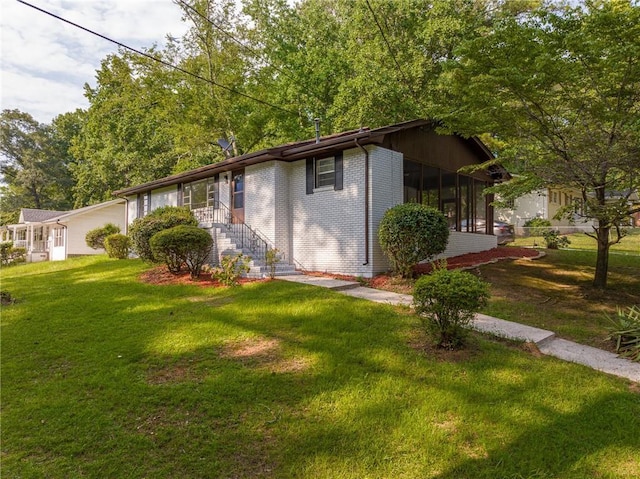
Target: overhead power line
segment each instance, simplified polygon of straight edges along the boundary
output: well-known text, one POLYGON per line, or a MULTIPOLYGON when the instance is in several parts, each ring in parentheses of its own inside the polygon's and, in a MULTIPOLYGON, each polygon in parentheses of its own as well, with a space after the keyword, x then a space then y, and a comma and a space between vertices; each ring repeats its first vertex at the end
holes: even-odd
POLYGON ((365 0, 386 46, 389 53, 402 77, 405 84, 411 93, 415 100, 417 99, 414 92, 412 87, 408 79, 398 61, 396 57, 395 53, 390 44, 387 38, 381 25, 378 20, 377 16, 370 3, 369 0, 365 0))
POLYGON ((239 91, 233 88, 226 86, 180 67, 171 63, 129 46, 125 44, 89 29, 41 8, 31 4, 23 0, 16 0, 25 5, 52 17, 105 40, 157 62, 188 75, 211 84, 217 87, 232 93, 254 101, 291 115, 298 116, 298 113, 278 106, 239 91))
MULTIPOLYGON (((183 0, 177 0, 178 3, 190 10, 209 23, 209 24, 243 49, 249 52, 259 58, 263 59, 263 54, 260 52, 246 45, 224 29, 219 25, 214 22, 195 8, 187 3, 183 0)), ((278 67, 267 61, 265 61, 269 66, 281 74, 299 84, 299 80, 290 74, 278 67)), ((305 82, 298 85, 303 87, 301 90, 306 92, 324 104, 324 100, 318 96, 305 82)))

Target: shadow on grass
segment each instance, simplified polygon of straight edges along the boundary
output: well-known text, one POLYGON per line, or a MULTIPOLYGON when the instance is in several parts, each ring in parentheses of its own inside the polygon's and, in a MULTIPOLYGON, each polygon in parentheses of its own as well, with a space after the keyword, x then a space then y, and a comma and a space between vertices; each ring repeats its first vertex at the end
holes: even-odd
POLYGON ((418 322, 387 307, 356 300, 324 290, 275 281, 235 289, 213 290, 190 286, 151 286, 133 281, 143 267, 132 263, 119 268, 98 262, 77 271, 51 272, 37 278, 13 278, 11 284, 26 300, 3 318, 3 447, 5 474, 21 471, 23 476, 150 477, 409 477, 546 477, 576 470, 575 477, 604 472, 596 464, 608 454, 617 459, 640 447, 636 432, 640 426, 639 396, 624 391, 623 383, 576 366, 531 357, 482 340, 479 344, 482 353, 456 363, 439 362, 408 347, 407 334, 418 322))

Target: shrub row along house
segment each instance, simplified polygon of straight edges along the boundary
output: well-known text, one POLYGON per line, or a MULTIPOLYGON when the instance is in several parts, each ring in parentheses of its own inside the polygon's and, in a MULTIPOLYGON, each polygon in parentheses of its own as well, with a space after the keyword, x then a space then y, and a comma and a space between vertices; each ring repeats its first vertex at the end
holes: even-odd
POLYGON ((440 135, 435 132, 435 124, 427 119, 408 122, 375 129, 361 129, 261 150, 115 192, 117 196, 126 199, 127 224, 161 206, 186 206, 192 210, 203 228, 207 228, 214 239, 213 263, 225 252, 243 252, 253 257, 255 274, 259 275, 266 250, 277 247, 284 260, 279 267, 284 271, 300 269, 369 277, 387 270, 389 265, 380 248, 377 238, 378 225, 386 210, 402 202, 417 202, 438 208, 445 214, 452 232, 444 257, 494 248, 492 197, 483 193, 486 187, 505 178, 506 172, 496 165, 488 171, 465 174, 457 173, 461 167, 482 163, 493 158, 490 151, 478 138, 465 139, 455 135, 440 135))

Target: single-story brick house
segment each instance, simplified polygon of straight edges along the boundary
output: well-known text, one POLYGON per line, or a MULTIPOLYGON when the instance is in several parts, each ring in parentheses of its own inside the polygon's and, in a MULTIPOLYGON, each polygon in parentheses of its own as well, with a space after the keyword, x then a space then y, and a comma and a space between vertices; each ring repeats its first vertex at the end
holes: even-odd
POLYGON ((492 160, 492 154, 479 139, 437 134, 433 121, 415 120, 409 122, 373 129, 365 128, 261 150, 115 192, 117 196, 127 199, 128 223, 165 204, 192 208, 204 228, 210 228, 218 254, 235 242, 261 256, 256 244, 281 250, 287 264, 302 269, 368 277, 387 270, 389 265, 381 250, 377 238, 378 225, 384 213, 390 208, 403 202, 419 202, 439 208, 447 217, 452 231, 445 257, 494 248, 492 198, 483 194, 485 188, 508 174, 498 166, 486 172, 458 173, 459 168, 492 160), (233 229, 230 242, 223 236, 233 229))
POLYGON ((27 251, 27 262, 34 262, 50 260, 63 260, 73 256, 91 255, 104 253, 103 249, 95 250, 87 246, 85 239, 88 231, 101 227, 108 223, 114 224, 120 227, 123 233, 126 229, 126 221, 125 200, 117 199, 69 211, 60 211, 23 208, 17 224, 3 226, 0 230, 0 241, 12 241, 16 247, 24 247, 27 251))

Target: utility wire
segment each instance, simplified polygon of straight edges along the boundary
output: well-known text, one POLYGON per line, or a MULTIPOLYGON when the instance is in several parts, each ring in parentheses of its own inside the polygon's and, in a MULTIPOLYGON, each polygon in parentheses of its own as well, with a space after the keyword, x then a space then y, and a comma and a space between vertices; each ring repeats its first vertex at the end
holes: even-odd
POLYGON ((73 26, 117 45, 145 57, 193 77, 211 84, 229 92, 257 102, 283 112, 296 116, 298 116, 298 113, 281 107, 241 92, 233 88, 221 84, 184 69, 160 58, 155 57, 147 53, 141 51, 82 26, 48 11, 33 5, 23 0, 16 0, 19 2, 38 11, 69 24, 73 26))
MULTIPOLYGON (((262 53, 246 45, 225 30, 195 8, 182 0, 177 0, 177 2, 186 8, 192 11, 203 19, 228 38, 245 50, 262 59, 262 53)), ((295 77, 269 62, 265 62, 275 70, 298 84, 299 80, 295 78, 295 77)), ((303 90, 310 94, 317 100, 323 103, 325 101, 321 98, 311 89, 306 84, 302 83, 303 90)))
POLYGON ((371 13, 380 33, 393 60, 404 81, 405 84, 411 93, 413 97, 417 100, 415 93, 412 88, 410 83, 398 61, 394 52, 389 42, 386 37, 381 25, 378 20, 377 16, 370 3, 369 0, 365 0, 368 7, 371 13))

